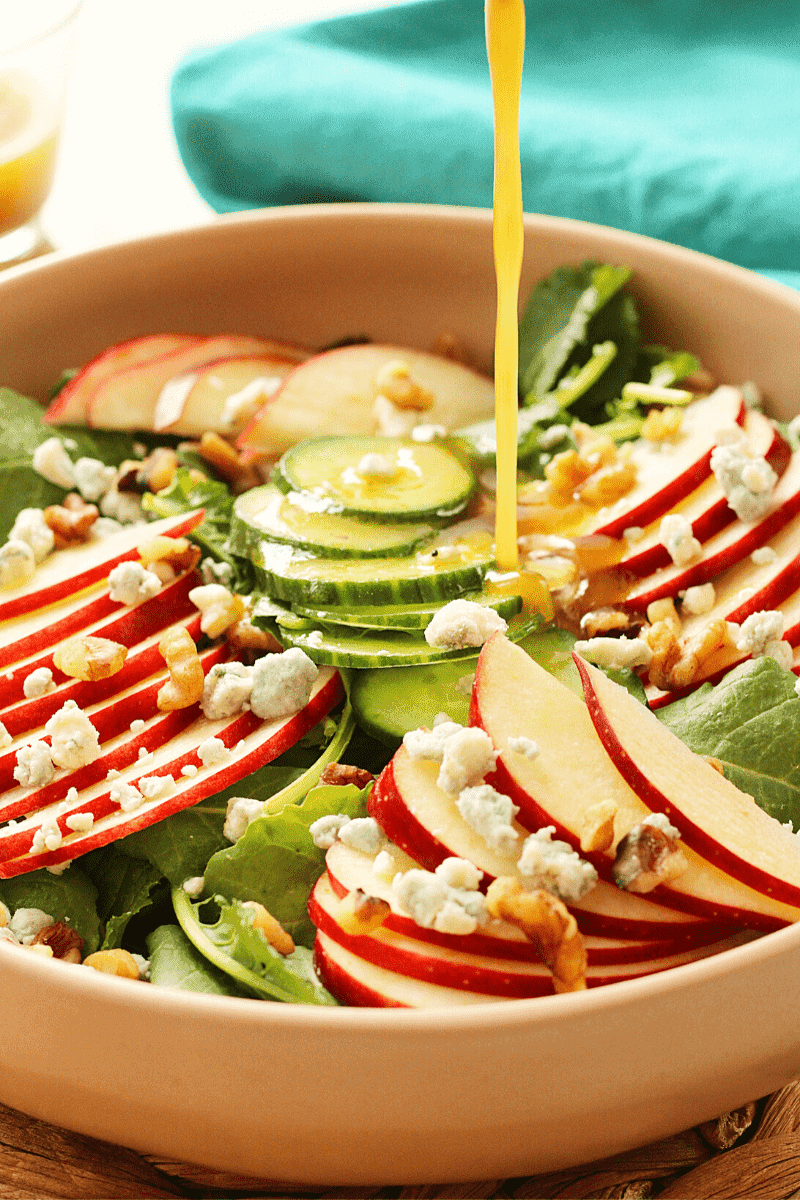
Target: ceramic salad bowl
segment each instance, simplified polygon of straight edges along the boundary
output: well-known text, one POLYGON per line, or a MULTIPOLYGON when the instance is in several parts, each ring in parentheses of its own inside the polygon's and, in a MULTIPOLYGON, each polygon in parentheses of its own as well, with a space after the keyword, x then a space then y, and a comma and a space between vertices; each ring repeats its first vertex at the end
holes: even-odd
MULTIPOLYGON (((277 1180, 330 1185, 433 1183, 527 1175, 587 1161, 665 1136, 772 1091, 800 1072, 800 929, 792 926, 713 957, 655 975, 574 994, 430 1011, 306 1007, 164 990, 0 948, 0 1000, 7 1030, 0 1043, 0 1101, 44 1120, 142 1151, 277 1180)), ((162 331, 252 334, 314 347, 354 334, 421 349, 448 329, 490 366, 494 317, 491 214, 485 211, 386 205, 343 205, 276 210, 222 219, 206 227, 35 263, 0 279, 0 382, 41 399, 65 367, 85 362, 116 341, 162 331)), ((778 418, 800 411, 800 295, 739 268, 638 236, 564 220, 528 216, 522 294, 557 266, 590 258, 630 265, 648 339, 689 348, 722 380, 756 380, 778 418)))

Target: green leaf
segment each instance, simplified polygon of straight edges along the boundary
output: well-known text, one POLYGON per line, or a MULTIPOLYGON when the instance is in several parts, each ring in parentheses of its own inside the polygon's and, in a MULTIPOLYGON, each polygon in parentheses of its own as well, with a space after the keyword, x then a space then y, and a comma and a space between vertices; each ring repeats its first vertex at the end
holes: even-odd
POLYGON ((101 949, 114 948, 122 945, 125 932, 131 918, 152 906, 154 891, 163 879, 162 872, 148 861, 128 855, 117 842, 92 852, 82 858, 81 865, 96 886, 98 894, 98 911, 101 921, 105 923, 105 932, 101 949))
POLYGON ((637 371, 635 377, 654 386, 671 387, 683 379, 695 373, 700 367, 699 360, 690 353, 682 351, 673 351, 666 347, 655 345, 648 345, 640 347, 637 371))
POLYGON ((366 800, 369 789, 325 785, 310 790, 302 805, 288 805, 279 813, 268 814, 253 821, 236 844, 218 852, 209 862, 204 876, 206 894, 217 893, 232 899, 259 901, 284 926, 297 943, 311 946, 315 932, 307 913, 307 903, 311 890, 325 868, 325 854, 314 843, 309 831, 310 825, 321 816, 342 813, 352 818, 366 815, 366 800))
POLYGON ((715 686, 706 684, 688 696, 655 711, 657 717, 697 754, 713 756, 722 763, 726 777, 743 791, 751 795, 759 806, 783 823, 790 822, 795 830, 800 829, 800 699, 795 691, 796 678, 768 657, 760 657, 739 665, 715 686))
POLYGON ((521 393, 536 400, 554 391, 559 380, 574 365, 582 366, 589 358, 595 343, 611 341, 617 345, 617 356, 607 370, 616 376, 629 372, 635 360, 629 349, 631 326, 636 329, 636 315, 629 297, 619 291, 631 276, 629 268, 599 265, 587 260, 580 268, 561 267, 534 288, 520 323, 519 381, 521 393))
POLYGON ((215 968, 194 946, 178 925, 163 925, 154 930, 147 938, 147 947, 150 960, 150 982, 156 986, 198 992, 241 997, 249 994, 241 989, 227 974, 215 968))
POLYGON ((101 925, 96 905, 97 889, 89 877, 78 867, 72 866, 62 874, 56 875, 42 869, 0 881, 0 900, 13 912, 20 908, 37 908, 51 915, 55 921, 61 921, 71 926, 84 939, 84 953, 91 953, 99 947, 101 925))
POLYGON ((255 913, 237 901, 230 903, 223 897, 215 896, 212 905, 207 901, 194 906, 182 889, 174 889, 173 899, 180 926, 197 949, 215 966, 229 975, 244 989, 263 998, 292 1003, 336 1005, 336 1001, 321 984, 314 969, 312 952, 304 946, 297 946, 292 954, 283 956, 274 949, 261 931, 253 927, 255 913), (216 920, 203 921, 201 915, 211 909, 215 910, 216 920))

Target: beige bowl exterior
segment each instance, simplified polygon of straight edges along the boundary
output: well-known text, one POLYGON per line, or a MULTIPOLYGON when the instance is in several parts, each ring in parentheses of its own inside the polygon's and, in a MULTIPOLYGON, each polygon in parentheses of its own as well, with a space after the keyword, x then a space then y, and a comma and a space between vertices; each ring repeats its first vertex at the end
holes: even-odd
MULTIPOLYGON (((573 1165, 667 1135, 776 1089, 800 1072, 800 928, 793 927, 696 964, 586 993, 435 1012, 294 1007, 160 990, 25 955, 0 943, 0 1004, 6 1031, 0 1042, 0 1101, 62 1126, 151 1153, 277 1180, 330 1185, 434 1183, 519 1176, 573 1165)), ((489 212, 425 207, 348 205, 285 209, 223 219, 208 227, 46 261, 10 273, 0 280, 0 382, 41 397, 66 364, 79 364, 116 341, 154 331, 239 332, 320 345, 352 333, 424 348, 445 329, 491 361, 494 299, 489 212)), ((553 267, 590 257, 632 265, 648 338, 693 350, 726 381, 757 380, 779 416, 800 411, 800 296, 738 268, 637 236, 563 220, 529 217, 522 293, 553 267)))

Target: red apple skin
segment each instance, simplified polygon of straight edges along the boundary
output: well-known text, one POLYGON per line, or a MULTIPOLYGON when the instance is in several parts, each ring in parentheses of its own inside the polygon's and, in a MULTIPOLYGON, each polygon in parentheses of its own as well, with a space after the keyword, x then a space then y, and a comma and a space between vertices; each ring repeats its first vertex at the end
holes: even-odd
MULTIPOLYGON (((699 927, 691 934, 674 940, 663 927, 654 929, 651 939, 643 939, 633 932, 627 945, 587 945, 588 962, 590 966, 631 963, 679 953, 692 948, 711 944, 732 935, 736 930, 722 926, 698 923, 699 927)), ((383 928, 426 942, 452 950, 512 961, 540 963, 540 958, 533 944, 524 940, 516 941, 479 932, 468 935, 453 935, 418 926, 411 918, 392 912, 383 923, 383 928)), ((349 891, 337 878, 329 863, 327 871, 328 880, 334 893, 341 899, 349 891)), ((624 935, 589 935, 584 926, 583 913, 571 909, 578 920, 581 932, 585 935, 621 941, 624 935)))
POLYGON ((314 961, 315 969, 322 983, 333 996, 343 1005, 350 1007, 400 1008, 405 1009, 410 1007, 390 998, 367 986, 349 974, 337 963, 330 959, 326 952, 322 939, 318 936, 315 942, 314 953, 314 961))
POLYGON ((130 340, 107 349, 83 367, 81 371, 64 386, 49 406, 43 418, 47 424, 87 424, 87 415, 92 396, 101 383, 119 370, 167 354, 202 339, 197 335, 179 334, 156 334, 130 340))
MULTIPOLYGON (((196 614, 197 610, 188 597, 188 593, 201 582, 199 573, 192 571, 166 585, 155 597, 129 608, 111 602, 113 609, 113 619, 103 625, 91 630, 91 636, 102 637, 131 648, 173 623, 196 614)), ((53 653, 46 653, 36 659, 26 661, 22 667, 9 670, 0 676, 0 708, 4 709, 18 703, 21 707, 15 715, 22 719, 22 703, 24 699, 24 682, 30 672, 41 667, 50 668, 57 684, 64 684, 69 679, 54 666, 53 653)), ((77 623, 78 614, 73 614, 75 620, 70 622, 68 630, 60 620, 26 639, 28 643, 38 636, 41 646, 54 645, 64 641, 70 636, 87 629, 88 622, 77 623)), ((14 661, 26 659, 39 648, 18 643, 14 661)), ((92 691, 83 703, 89 703, 103 696, 92 691)), ((39 723, 34 715, 30 729, 39 723)), ((91 611, 83 609, 83 616, 91 616, 91 611)), ((106 594, 98 600, 109 600, 106 594)), ((51 695, 62 696, 59 691, 51 695)), ((76 702, 82 705, 81 701, 75 696, 76 702)))
MULTIPOLYGON (((108 573, 122 561, 139 560, 138 552, 135 548, 103 560, 82 571, 63 578, 58 582, 40 589, 22 590, 18 594, 0 601, 0 622, 29 614, 37 609, 54 604, 58 601, 74 595, 89 585, 107 577, 108 573)), ((171 537, 181 537, 196 527, 204 517, 204 509, 175 519, 175 523, 166 528, 159 522, 159 531, 171 537)), ((146 534, 143 527, 142 538, 146 534)))
MULTIPOLYGON (((53 645, 79 633, 88 626, 114 614, 123 607, 119 602, 110 601, 109 592, 105 591, 57 623, 36 631, 25 638, 11 642, 0 648, 0 671, 12 664, 30 656, 50 645, 53 645)), ((0 700, 0 704, 6 704, 5 700, 0 700)), ((0 686, 4 678, 0 677, 0 686)))
MULTIPOLYGON (((133 811, 128 819, 103 830, 92 830, 56 850, 30 856, 28 852, 33 840, 33 827, 5 840, 0 845, 0 878, 8 878, 36 869, 64 862, 153 824, 176 812, 183 810, 243 779, 290 748, 323 719, 344 697, 344 689, 339 675, 335 671, 303 709, 291 717, 265 742, 231 763, 223 764, 146 812, 133 811), (18 857, 8 857, 9 848, 18 857)), ((230 748, 256 730, 263 723, 250 712, 245 712, 231 721, 222 731, 214 733, 230 748)), ((168 763, 160 764, 157 770, 179 776, 183 766, 200 764, 196 751, 191 751, 168 763)), ((97 819, 118 810, 106 794, 73 811, 91 811, 97 819)), ((198 715, 198 705, 166 715, 184 726, 198 715)), ((66 837, 73 833, 65 824, 67 814, 59 819, 59 828, 66 837)), ((102 763, 107 774, 111 756, 102 756, 95 762, 102 763)), ((65 781, 73 787, 76 771, 65 781)), ((197 744, 203 740, 203 733, 198 733, 197 744)))
POLYGON ((600 738, 613 762, 630 786, 652 811, 664 812, 670 820, 679 822, 682 840, 704 858, 744 884, 782 903, 796 907, 800 905, 800 888, 787 881, 771 875, 722 845, 708 833, 685 816, 642 772, 623 747, 596 694, 587 665, 577 654, 572 653, 581 677, 587 708, 600 738))
POLYGON ((427 870, 432 871, 446 858, 451 856, 451 851, 422 825, 407 809, 397 788, 394 776, 393 763, 391 760, 379 777, 368 799, 368 812, 378 823, 392 842, 427 870))

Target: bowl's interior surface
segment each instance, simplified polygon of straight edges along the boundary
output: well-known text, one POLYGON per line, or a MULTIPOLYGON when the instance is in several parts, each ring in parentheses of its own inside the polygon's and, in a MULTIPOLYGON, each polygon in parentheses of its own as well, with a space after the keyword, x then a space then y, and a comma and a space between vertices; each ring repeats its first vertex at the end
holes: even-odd
MULTIPOLYGON (((158 991, 21 956, 0 953, 0 1000, 5 1011, 26 1014, 0 1046, 0 1100, 69 1127, 157 1153, 279 1179, 332 1184, 430 1182, 522 1175, 586 1160, 676 1131, 777 1087, 799 1071, 800 931, 794 928, 689 967, 587 993, 435 1013, 306 1009, 158 991), (770 995, 770 1021, 763 1021, 764 995, 770 995)), ((353 334, 424 348, 443 330, 457 335, 489 367, 495 316, 490 213, 391 206, 337 206, 269 212, 221 221, 213 226, 36 265, 0 280, 0 382, 43 398, 64 367, 81 363, 113 343, 151 331, 248 332, 316 346, 353 334)), ((800 297, 744 271, 631 235, 546 218, 529 218, 522 293, 556 266, 590 257, 634 266, 647 337, 692 350, 725 381, 756 380, 781 416, 800 410, 797 350, 800 343, 800 297)))

